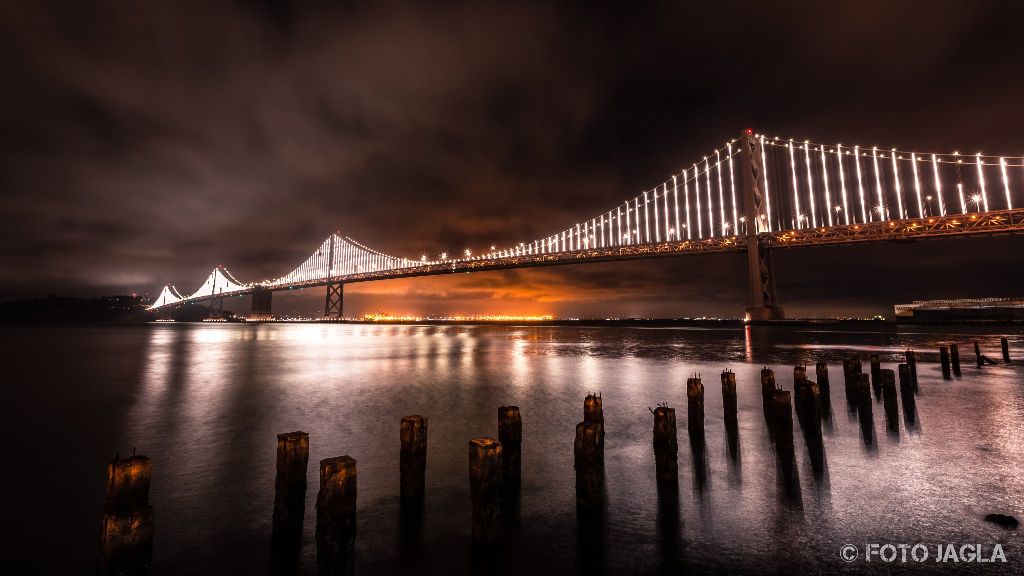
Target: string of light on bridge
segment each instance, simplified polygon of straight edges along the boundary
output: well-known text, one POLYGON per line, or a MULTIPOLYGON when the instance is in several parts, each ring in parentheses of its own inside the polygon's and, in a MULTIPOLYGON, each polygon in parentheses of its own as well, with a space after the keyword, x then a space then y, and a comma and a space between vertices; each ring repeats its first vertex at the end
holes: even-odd
POLYGON ((904 152, 894 148, 823 143, 753 134, 752 161, 760 165, 757 184, 765 207, 754 223, 747 222, 747 208, 736 192, 743 163, 735 161, 742 148, 733 138, 661 183, 599 213, 544 237, 480 251, 466 249, 413 259, 383 254, 339 233, 332 234, 300 265, 281 277, 252 283, 240 283, 224 267, 216 267, 197 290, 184 296, 174 286, 166 285, 152 305, 154 309, 196 300, 249 293, 257 289, 288 289, 361 279, 453 271, 473 262, 493 263, 496 267, 513 265, 520 260, 575 254, 583 257, 594 252, 653 245, 726 241, 738 235, 823 228, 1012 209, 1024 203, 1024 157, 976 154, 904 152))

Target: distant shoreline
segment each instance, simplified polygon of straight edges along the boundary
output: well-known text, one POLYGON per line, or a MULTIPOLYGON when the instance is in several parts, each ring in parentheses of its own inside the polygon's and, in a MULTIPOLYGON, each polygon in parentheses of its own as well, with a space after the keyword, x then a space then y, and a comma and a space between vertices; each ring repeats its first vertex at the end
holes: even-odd
MULTIPOLYGON (((1024 326, 1024 319, 918 318, 909 317, 879 318, 814 318, 748 321, 738 318, 599 318, 528 319, 524 318, 493 319, 453 318, 417 319, 401 318, 329 320, 325 319, 301 319, 247 320, 226 312, 223 322, 236 323, 341 323, 365 325, 412 325, 578 327, 667 327, 741 328, 745 326, 823 326, 888 328, 905 325, 922 326, 1024 326)), ((0 324, 15 325, 62 325, 81 324, 104 325, 136 325, 157 323, 157 315, 147 309, 147 301, 138 295, 117 295, 94 299, 72 298, 51 296, 27 300, 0 302, 0 324)), ((207 307, 192 306, 177 316, 177 323, 199 322, 210 313, 207 307)))

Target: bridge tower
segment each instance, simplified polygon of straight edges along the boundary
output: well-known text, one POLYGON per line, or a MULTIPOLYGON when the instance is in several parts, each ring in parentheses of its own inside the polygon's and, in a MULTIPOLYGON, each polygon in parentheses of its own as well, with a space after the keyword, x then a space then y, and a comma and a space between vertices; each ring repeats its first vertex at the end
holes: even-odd
POLYGON ((344 282, 333 283, 334 271, 333 265, 334 261, 335 245, 338 238, 337 234, 333 234, 331 239, 328 256, 328 268, 324 317, 331 318, 341 319, 343 314, 343 295, 344 282))
POLYGON ((770 224, 767 210, 767 200, 764 193, 765 183, 762 162, 761 145, 751 130, 747 129, 742 135, 740 153, 740 179, 747 223, 747 248, 750 297, 747 309, 747 317, 752 320, 771 320, 784 318, 784 312, 777 298, 772 261, 769 249, 762 244, 762 233, 768 233, 770 224))
POLYGON ((268 288, 260 286, 254 288, 251 298, 251 312, 249 316, 249 320, 270 320, 273 318, 272 313, 272 296, 273 292, 268 288))
POLYGON ((211 290, 211 298, 208 309, 208 318, 213 319, 223 319, 223 305, 224 301, 222 288, 219 298, 217 295, 217 281, 218 275, 215 269, 213 274, 213 278, 211 290))
POLYGON ((326 285, 326 296, 324 317, 328 318, 334 318, 341 319, 343 312, 343 291, 344 283, 339 282, 334 284, 330 283, 326 285))

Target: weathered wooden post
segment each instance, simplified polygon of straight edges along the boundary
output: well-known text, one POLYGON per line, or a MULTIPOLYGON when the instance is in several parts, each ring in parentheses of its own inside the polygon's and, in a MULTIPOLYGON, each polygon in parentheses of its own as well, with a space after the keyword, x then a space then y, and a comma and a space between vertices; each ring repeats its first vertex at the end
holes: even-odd
POLYGON ((960 359, 959 352, 957 344, 950 344, 950 352, 952 368, 953 373, 957 378, 962 376, 960 364, 960 359))
POLYGON ((951 379, 950 362, 950 356, 948 347, 942 346, 940 349, 940 362, 942 374, 944 379, 951 379))
POLYGON ((996 363, 981 353, 979 344, 976 340, 973 344, 977 362, 977 365, 979 368, 985 365, 992 365, 996 363))
POLYGON ((670 485, 678 482, 678 467, 677 456, 678 448, 675 410, 664 405, 660 405, 652 411, 654 416, 653 439, 653 446, 655 454, 656 468, 656 478, 659 485, 670 485))
POLYGON ((704 388, 699 375, 687 379, 688 430, 691 436, 698 435, 702 437, 704 433, 704 388))
POLYGON ((736 387, 736 375, 730 370, 724 370, 721 375, 723 403, 723 417, 727 435, 727 447, 731 459, 736 460, 738 457, 739 443, 738 430, 738 401, 736 387))
POLYGON ((721 377, 724 417, 727 422, 736 420, 738 411, 737 406, 738 405, 736 387, 736 374, 728 370, 722 372, 721 377))
POLYGON ((819 404, 820 392, 820 388, 816 382, 805 379, 800 380, 796 380, 794 384, 795 400, 795 405, 799 415, 800 411, 806 408, 813 408, 813 410, 808 410, 808 413, 817 413, 817 408, 819 404))
POLYGON ((704 423, 704 389, 699 373, 687 380, 688 433, 694 465, 694 475, 698 489, 703 489, 707 478, 706 441, 704 423))
POLYGON ((777 389, 773 392, 772 396, 770 413, 771 417, 772 425, 775 431, 774 436, 777 447, 783 450, 788 449, 789 460, 792 460, 793 450, 792 407, 791 394, 787 391, 777 389))
POLYGON ((482 437, 469 441, 469 470, 471 505, 471 528, 473 540, 480 543, 491 543, 498 540, 502 533, 502 512, 501 505, 503 465, 503 448, 500 442, 492 438, 482 437))
POLYGON ((799 382, 807 379, 806 376, 806 365, 800 364, 794 366, 794 383, 799 382))
POLYGON ((522 424, 520 412, 518 406, 503 406, 498 409, 498 439, 502 447, 503 475, 503 488, 506 495, 511 496, 515 495, 521 483, 521 464, 522 424))
POLYGON ((832 415, 829 372, 827 361, 820 361, 816 363, 816 374, 819 391, 819 402, 821 419, 831 431, 831 419, 832 415))
POLYGON ((844 373, 844 380, 847 387, 852 388, 858 379, 856 375, 862 373, 862 365, 859 357, 853 357, 848 359, 843 359, 844 373))
POLYGON ((873 446, 874 442, 873 411, 871 397, 871 388, 868 374, 857 373, 854 385, 854 401, 859 417, 863 439, 867 446, 873 446))
POLYGON ((591 393, 586 396, 584 406, 584 417, 583 421, 589 423, 595 423, 600 425, 600 448, 603 454, 604 444, 604 435, 603 400, 600 393, 596 394, 591 393))
POLYGON ((428 418, 418 415, 408 415, 401 418, 400 431, 400 492, 401 500, 406 503, 415 503, 423 500, 425 495, 425 472, 427 464, 428 432, 428 418))
POLYGON ((822 399, 830 395, 830 391, 828 365, 826 361, 818 361, 816 364, 816 377, 822 399))
POLYGON ((772 395, 770 407, 770 425, 776 453, 778 457, 778 463, 779 477, 784 488, 787 498, 793 501, 799 500, 800 487, 796 469, 795 452, 793 437, 792 404, 790 392, 782 390, 775 390, 772 395))
POLYGON ((901 393, 905 389, 909 389, 913 392, 913 377, 909 365, 905 364, 899 364, 898 368, 899 385, 901 393))
MULTIPOLYGON (((883 405, 886 416, 887 430, 892 435, 899 435, 899 427, 898 400, 896 385, 896 378, 893 370, 889 369, 881 370, 880 375, 883 398, 883 405)), ((899 364, 899 369, 901 373, 909 371, 907 364, 899 364)))
POLYGON ((879 356, 873 353, 870 357, 871 383, 874 391, 876 400, 881 399, 880 364, 879 356))
POLYGON ((603 415, 603 402, 600 394, 588 394, 585 399, 584 408, 584 422, 601 424, 603 426, 604 422, 603 415))
MULTIPOLYGON (((858 375, 862 373, 862 368, 860 360, 857 356, 843 361, 844 371, 844 382, 848 408, 852 411, 856 410, 857 403, 856 390, 859 379, 858 375)), ((869 397, 870 395, 870 384, 869 386, 869 397)))
POLYGON ((905 353, 905 359, 908 366, 913 385, 914 392, 917 392, 918 388, 917 367, 916 362, 916 353, 912 350, 907 350, 905 353))
POLYGON ((309 454, 309 436, 307 432, 297 431, 277 435, 276 475, 272 530, 274 546, 295 549, 301 544, 307 485, 307 469, 309 454))
POLYGON ((319 573, 326 575, 350 575, 354 573, 356 526, 357 476, 356 461, 348 455, 320 460, 320 485, 316 504, 317 522, 316 526, 317 564, 319 573))
POLYGON ((799 422, 806 442, 814 476, 816 480, 822 480, 824 473, 824 454, 821 421, 821 397, 819 383, 804 379, 796 381, 794 386, 795 398, 795 406, 799 422))
POLYGON ((1000 337, 1000 343, 1003 363, 1009 363, 1010 359, 1008 345, 1008 339, 1005 337, 1000 337))
POLYGON ((602 436, 603 432, 603 425, 595 422, 584 422, 577 423, 574 447, 574 465, 576 477, 576 498, 578 506, 588 508, 600 506, 604 500, 604 461, 602 436))
POLYGON ((144 455, 133 455, 125 460, 117 456, 107 464, 106 494, 102 519, 100 573, 104 575, 121 575, 150 574, 154 531, 154 512, 148 501, 148 496, 152 474, 152 461, 144 455))
POLYGON ((905 423, 908 431, 913 430, 916 425, 916 401, 914 396, 917 391, 916 387, 913 382, 911 372, 908 366, 901 364, 899 366, 900 395, 902 399, 905 423))
POLYGON ((769 412, 772 395, 776 389, 775 377, 773 370, 766 367, 763 367, 760 373, 761 381, 761 387, 764 413, 767 416, 769 412))

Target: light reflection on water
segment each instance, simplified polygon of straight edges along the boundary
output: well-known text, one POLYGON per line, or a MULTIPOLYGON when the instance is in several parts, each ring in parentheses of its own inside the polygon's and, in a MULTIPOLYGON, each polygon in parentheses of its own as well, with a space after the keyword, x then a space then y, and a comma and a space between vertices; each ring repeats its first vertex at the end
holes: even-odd
MULTIPOLYGON (((904 333, 756 327, 717 329, 316 325, 154 325, 136 331, 139 366, 134 395, 117 411, 107 414, 116 441, 100 451, 137 448, 155 460, 152 500, 157 516, 155 563, 160 573, 268 573, 276 433, 297 430, 309 431, 311 448, 302 571, 312 573, 318 460, 348 453, 359 465, 358 569, 363 573, 395 573, 411 565, 426 573, 469 573, 473 564, 469 540, 466 442, 473 437, 496 434, 496 409, 502 404, 520 405, 524 424, 522 497, 517 522, 510 530, 500 565, 507 571, 573 572, 595 558, 608 573, 646 573, 713 568, 742 572, 863 570, 867 564, 844 565, 837 553, 844 542, 955 542, 1004 543, 1010 564, 984 567, 987 572, 1019 573, 1024 555, 1020 535, 983 522, 984 514, 1001 511, 1024 519, 1024 363, 975 369, 969 343, 978 338, 990 357, 998 357, 998 332, 914 328, 904 333), (794 413, 797 498, 783 494, 761 406, 759 374, 762 365, 774 368, 779 385, 792 391, 792 365, 805 363, 813 380, 815 360, 829 360, 833 419, 824 429, 824 467, 816 478, 802 429, 794 413), (857 420, 848 416, 840 360, 852 354, 880 354, 884 368, 895 368, 907 346, 917 350, 920 382, 916 429, 908 429, 902 409, 893 433, 887 433, 883 404, 873 402, 875 447, 866 449, 857 420), (581 549, 574 502, 573 437, 585 394, 597 390, 605 397, 607 500, 600 555, 581 549), (398 502, 398 421, 414 412, 430 417, 426 509, 417 539, 401 538, 398 502), (679 444, 679 508, 659 508, 648 408, 665 401, 677 409, 679 444), (699 482, 686 424, 685 378, 700 372, 705 388, 706 481, 699 482), (739 459, 728 457, 719 374, 726 367, 736 372, 739 406, 739 459), (939 343, 961 342, 964 378, 943 383, 937 364, 939 343)), ((1024 360, 1024 338, 1012 336, 1012 354, 1024 360)), ((970 572, 975 565, 942 566, 943 573, 970 572)), ((98 338, 119 338, 117 327, 96 332, 98 338)), ((92 357, 97 366, 117 362, 118 357, 92 357)), ((102 387, 86 369, 81 378, 102 387)))

